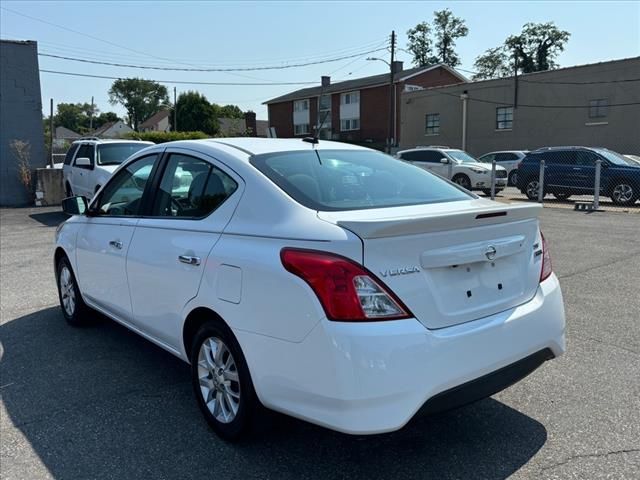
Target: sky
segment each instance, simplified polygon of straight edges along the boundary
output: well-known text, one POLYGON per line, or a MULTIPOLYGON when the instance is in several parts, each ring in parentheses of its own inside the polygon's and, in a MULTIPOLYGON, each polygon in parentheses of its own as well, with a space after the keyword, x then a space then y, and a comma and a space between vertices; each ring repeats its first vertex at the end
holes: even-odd
MULTIPOLYGON (((281 66, 340 58, 343 60, 292 68, 228 72, 195 72, 143 69, 92 64, 39 56, 39 69, 113 77, 139 77, 161 81, 172 94, 195 89, 217 104, 237 104, 242 110, 255 110, 258 119, 267 119, 267 109, 261 102, 309 85, 196 85, 174 84, 167 81, 231 83, 318 82, 322 75, 330 75, 333 82, 387 72, 389 68, 382 62, 365 60, 370 56, 389 57, 388 51, 365 53, 385 46, 392 30, 397 31, 399 48, 406 48, 406 31, 422 21, 430 21, 435 10, 447 8, 466 21, 470 34, 457 42, 457 51, 462 59, 461 69, 472 71, 474 59, 488 48, 500 45, 508 35, 519 33, 524 23, 553 21, 558 27, 572 33, 566 49, 557 59, 561 67, 640 56, 640 1, 544 2, 507 1, 427 2, 356 1, 206 2, 117 2, 113 1, 35 2, 3 0, 0 4, 0 37, 4 39, 36 40, 39 53, 121 64, 169 68, 245 68, 281 66)), ((114 80, 68 76, 42 72, 41 77, 43 108, 48 109, 49 102, 90 102, 92 95, 100 111, 114 111, 124 117, 124 107, 109 104, 108 91, 114 80)), ((412 56, 399 50, 399 58, 409 68, 412 56)))

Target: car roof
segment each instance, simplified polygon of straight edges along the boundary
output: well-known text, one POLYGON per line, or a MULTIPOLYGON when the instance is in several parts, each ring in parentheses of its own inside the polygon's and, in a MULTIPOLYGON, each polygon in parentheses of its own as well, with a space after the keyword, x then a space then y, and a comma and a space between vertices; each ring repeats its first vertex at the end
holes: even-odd
POLYGON ((198 140, 188 140, 168 143, 163 145, 168 146, 172 145, 198 148, 198 146, 225 146, 234 148, 248 155, 256 155, 280 152, 312 150, 314 149, 323 150, 370 150, 368 148, 341 142, 323 140, 319 140, 315 146, 311 143, 302 141, 302 138, 276 138, 242 137, 231 137, 229 138, 217 138, 198 140))
POLYGON ((503 153, 522 153, 524 154, 529 153, 529 150, 501 150, 497 151, 493 151, 486 153, 480 156, 484 156, 492 154, 503 153))
POLYGON ((149 141, 145 141, 132 139, 111 139, 89 138, 81 138, 76 140, 71 144, 84 143, 139 143, 153 145, 154 143, 149 141))

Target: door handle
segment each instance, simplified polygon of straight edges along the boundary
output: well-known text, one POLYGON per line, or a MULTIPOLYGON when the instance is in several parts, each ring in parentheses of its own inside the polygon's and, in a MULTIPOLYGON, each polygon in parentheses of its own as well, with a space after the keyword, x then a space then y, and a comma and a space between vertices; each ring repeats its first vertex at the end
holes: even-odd
POLYGON ((580 171, 583 169, 579 167, 573 167, 573 170, 580 171))
POLYGON ((184 255, 179 255, 178 258, 180 262, 187 264, 196 266, 200 265, 201 261, 200 257, 184 255))
POLYGON ((119 250, 122 249, 123 245, 123 244, 121 241, 117 240, 113 240, 109 242, 109 244, 110 246, 115 248, 119 250))

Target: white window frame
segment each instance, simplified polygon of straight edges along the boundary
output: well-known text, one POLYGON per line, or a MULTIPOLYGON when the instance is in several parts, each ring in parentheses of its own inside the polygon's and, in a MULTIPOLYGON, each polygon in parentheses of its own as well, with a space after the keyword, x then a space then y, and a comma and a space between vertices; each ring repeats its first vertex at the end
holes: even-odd
POLYGON ((309 134, 310 127, 309 123, 304 123, 306 124, 294 124, 294 135, 300 135, 309 134), (297 131, 299 127, 300 128, 304 129, 301 131, 297 131))
POLYGON ((512 130, 513 126, 514 115, 514 111, 513 107, 509 106, 496 107, 496 131, 507 131, 512 130))
POLYGON ((301 100, 296 100, 293 102, 293 106, 294 112, 298 112, 305 111, 309 110, 309 103, 308 99, 305 99, 301 100))
POLYGON ((440 113, 427 113, 425 116, 425 135, 440 135, 440 113))
POLYGON ((360 92, 358 91, 353 91, 349 92, 341 93, 340 98, 340 104, 342 105, 359 104, 360 102, 360 92), (346 100, 348 99, 349 101, 346 100))
POLYGON ((341 119, 340 122, 340 130, 343 131, 351 131, 360 130, 360 119, 358 118, 349 118, 347 119, 341 119), (357 122, 357 126, 354 127, 354 122, 357 122))

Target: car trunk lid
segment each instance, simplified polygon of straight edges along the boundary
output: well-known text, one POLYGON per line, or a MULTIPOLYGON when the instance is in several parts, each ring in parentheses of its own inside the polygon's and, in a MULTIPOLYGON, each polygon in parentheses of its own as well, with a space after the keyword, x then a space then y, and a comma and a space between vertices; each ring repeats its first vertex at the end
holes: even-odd
POLYGON ((541 264, 541 243, 537 216, 541 207, 535 204, 502 205, 480 199, 465 201, 381 209, 338 212, 319 212, 319 217, 351 231, 360 237, 363 243, 363 264, 383 281, 425 326, 432 329, 450 326, 491 315, 525 303, 533 297, 538 287, 541 264))

